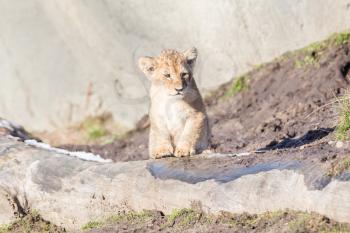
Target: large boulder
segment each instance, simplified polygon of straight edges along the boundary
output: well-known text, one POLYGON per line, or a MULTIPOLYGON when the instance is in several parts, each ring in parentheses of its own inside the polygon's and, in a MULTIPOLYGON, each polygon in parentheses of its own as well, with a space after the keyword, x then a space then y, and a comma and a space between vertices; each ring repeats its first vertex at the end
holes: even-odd
POLYGON ((84 153, 73 153, 52 148, 47 145, 32 141, 20 142, 10 136, 2 136, 0 140, 0 223, 7 223, 13 219, 14 213, 18 215, 24 214, 30 210, 37 210, 46 219, 72 230, 80 228, 85 222, 102 218, 122 210, 129 210, 156 209, 168 213, 175 208, 189 207, 194 203, 200 204, 204 211, 215 213, 222 210, 238 213, 243 212, 256 213, 287 208, 297 210, 314 211, 342 222, 350 222, 350 182, 345 180, 332 179, 320 186, 311 185, 315 182, 320 182, 319 178, 310 183, 309 172, 317 176, 318 169, 313 165, 305 166, 297 161, 266 161, 262 164, 247 167, 239 162, 239 156, 213 154, 199 155, 189 159, 167 158, 169 159, 112 163, 97 156, 84 153))

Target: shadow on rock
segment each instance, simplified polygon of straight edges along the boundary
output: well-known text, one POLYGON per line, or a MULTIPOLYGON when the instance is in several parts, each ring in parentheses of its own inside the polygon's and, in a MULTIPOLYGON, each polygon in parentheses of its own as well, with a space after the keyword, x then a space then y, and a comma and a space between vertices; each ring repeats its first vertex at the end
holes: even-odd
POLYGON ((271 142, 265 147, 261 149, 259 149, 259 151, 270 150, 282 149, 293 148, 299 147, 313 142, 321 139, 326 136, 330 133, 334 131, 334 128, 319 128, 321 129, 314 130, 310 130, 305 134, 302 136, 298 138, 286 138, 279 142, 275 140, 271 142))
MULTIPOLYGON (((178 163, 176 167, 173 163, 165 161, 156 161, 148 163, 147 168, 150 173, 155 177, 163 180, 172 179, 178 180, 192 184, 194 184, 205 181, 210 180, 214 180, 219 183, 226 183, 234 180, 246 175, 256 174, 262 172, 266 172, 277 169, 282 170, 286 169, 291 170, 299 169, 300 165, 297 161, 279 162, 276 161, 272 162, 259 164, 247 167, 243 166, 240 167, 234 164, 216 167, 211 169, 204 169, 200 167, 191 167, 189 168, 182 164, 178 163)), ((207 160, 209 162, 211 161, 207 160)))

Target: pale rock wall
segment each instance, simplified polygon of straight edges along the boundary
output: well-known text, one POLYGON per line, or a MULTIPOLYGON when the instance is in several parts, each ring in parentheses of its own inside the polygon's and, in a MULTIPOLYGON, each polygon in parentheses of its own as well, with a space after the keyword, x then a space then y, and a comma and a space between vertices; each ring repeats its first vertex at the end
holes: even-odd
POLYGON ((286 51, 295 49, 324 38, 334 32, 350 28, 350 0, 267 0, 263 1, 249 0, 226 1, 198 0, 130 0, 126 1, 96 0, 0 0, 0 116, 14 121, 25 126, 29 130, 52 130, 80 121, 89 115, 96 115, 106 112, 111 112, 115 120, 130 128, 148 109, 147 83, 135 65, 137 57, 143 55, 156 55, 164 48, 176 48, 182 50, 194 45, 199 49, 200 55, 197 67, 197 81, 202 90, 211 89, 258 64, 269 60, 286 51))

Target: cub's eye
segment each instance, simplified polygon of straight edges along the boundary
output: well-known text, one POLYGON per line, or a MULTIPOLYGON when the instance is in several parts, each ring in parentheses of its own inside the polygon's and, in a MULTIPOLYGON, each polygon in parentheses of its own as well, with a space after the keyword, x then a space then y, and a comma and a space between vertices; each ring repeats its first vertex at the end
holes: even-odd
POLYGON ((171 77, 170 74, 164 74, 164 77, 170 80, 171 77))
POLYGON ((181 78, 187 79, 188 77, 189 79, 189 73, 181 73, 181 78))

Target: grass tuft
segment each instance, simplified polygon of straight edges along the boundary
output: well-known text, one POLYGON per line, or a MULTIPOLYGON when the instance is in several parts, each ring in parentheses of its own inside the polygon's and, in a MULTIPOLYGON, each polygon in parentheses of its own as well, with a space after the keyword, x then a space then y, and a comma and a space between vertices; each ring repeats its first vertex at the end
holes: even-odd
POLYGON ((334 34, 327 39, 326 40, 313 43, 306 47, 301 49, 294 52, 289 53, 287 54, 291 54, 296 57, 295 64, 296 68, 301 68, 311 66, 316 66, 319 64, 319 60, 324 50, 325 50, 329 47, 334 45, 339 46, 348 43, 350 39, 350 31, 344 31, 346 32, 336 33, 334 34))
POLYGON ((125 138, 129 136, 129 133, 124 130, 120 125, 115 123, 111 114, 109 113, 93 116, 88 117, 76 127, 76 130, 82 132, 82 136, 86 139, 88 143, 91 142, 102 144, 106 144, 114 142, 116 140, 120 140, 125 138))
POLYGON ((89 221, 89 222, 84 225, 83 225, 81 229, 84 231, 85 231, 98 228, 102 227, 104 225, 102 221, 89 221))
POLYGON ((331 39, 332 39, 334 44, 339 45, 341 45, 347 43, 350 39, 350 31, 345 31, 347 32, 338 33, 332 36, 331 39))
POLYGON ((194 209, 187 208, 183 208, 185 209, 174 209, 172 212, 167 218, 168 225, 172 226, 173 224, 174 226, 176 220, 177 221, 180 226, 187 226, 193 224, 200 218, 200 214, 193 210, 194 209))
POLYGON ((350 120, 350 92, 349 92, 346 94, 338 100, 340 105, 340 121, 335 131, 336 139, 339 140, 349 140, 350 120))
POLYGON ((111 223, 118 223, 123 221, 136 222, 144 222, 151 218, 152 217, 152 213, 149 211, 143 211, 139 212, 135 212, 121 213, 114 215, 113 215, 106 220, 106 222, 111 223))
POLYGON ((338 175, 339 175, 344 172, 350 172, 350 158, 343 158, 345 159, 340 159, 333 162, 332 163, 330 168, 328 169, 327 174, 328 176, 335 177, 338 175))
POLYGON ((152 211, 148 211, 134 212, 133 211, 131 212, 124 213, 124 212, 109 216, 108 218, 105 218, 101 220, 94 220, 90 221, 81 227, 83 231, 100 228, 108 224, 117 224, 122 222, 137 223, 143 223, 152 218, 152 211))
POLYGON ((298 68, 302 68, 308 66, 314 66, 318 65, 318 61, 323 51, 327 46, 328 45, 327 41, 320 41, 322 42, 317 42, 313 43, 297 52, 304 54, 302 58, 303 59, 297 59, 295 62, 296 67, 298 68))
POLYGON ((130 212, 123 212, 101 221, 91 221, 83 227, 84 231, 103 227, 107 225, 118 227, 118 223, 124 226, 130 226, 133 230, 135 226, 139 229, 154 223, 159 224, 161 232, 180 232, 189 229, 199 229, 199 227, 208 227, 216 225, 230 228, 233 232, 242 232, 251 229, 264 229, 281 230, 278 232, 349 232, 350 228, 350 224, 342 224, 334 222, 326 217, 314 213, 298 212, 300 211, 282 210, 274 211, 258 214, 250 214, 246 213, 238 214, 223 212, 219 215, 210 215, 206 214, 200 210, 196 210, 192 208, 187 208, 183 209, 174 209, 170 214, 165 216, 161 215, 157 215, 154 211, 130 212))
POLYGON ((288 226, 291 232, 308 232, 308 224, 312 218, 310 214, 306 213, 299 213, 301 214, 297 214, 296 219, 295 219, 288 224, 288 226))
POLYGON ((228 90, 226 91, 225 96, 226 97, 231 97, 238 93, 243 91, 247 89, 248 89, 248 76, 244 75, 237 77, 232 83, 232 84, 228 90))
POLYGON ((104 122, 100 118, 94 117, 88 117, 83 124, 83 128, 85 131, 88 138, 88 139, 95 140, 105 136, 109 133, 108 132, 104 126, 104 122))
POLYGON ((38 232, 42 233, 55 232, 65 232, 65 230, 43 219, 40 215, 38 211, 34 210, 32 210, 27 214, 23 217, 18 219, 11 223, 12 224, 0 226, 0 233, 14 233, 21 232, 25 233, 38 232))
POLYGON ((5 225, 1 225, 0 228, 0 233, 8 233, 10 230, 10 225, 6 224, 5 225))

